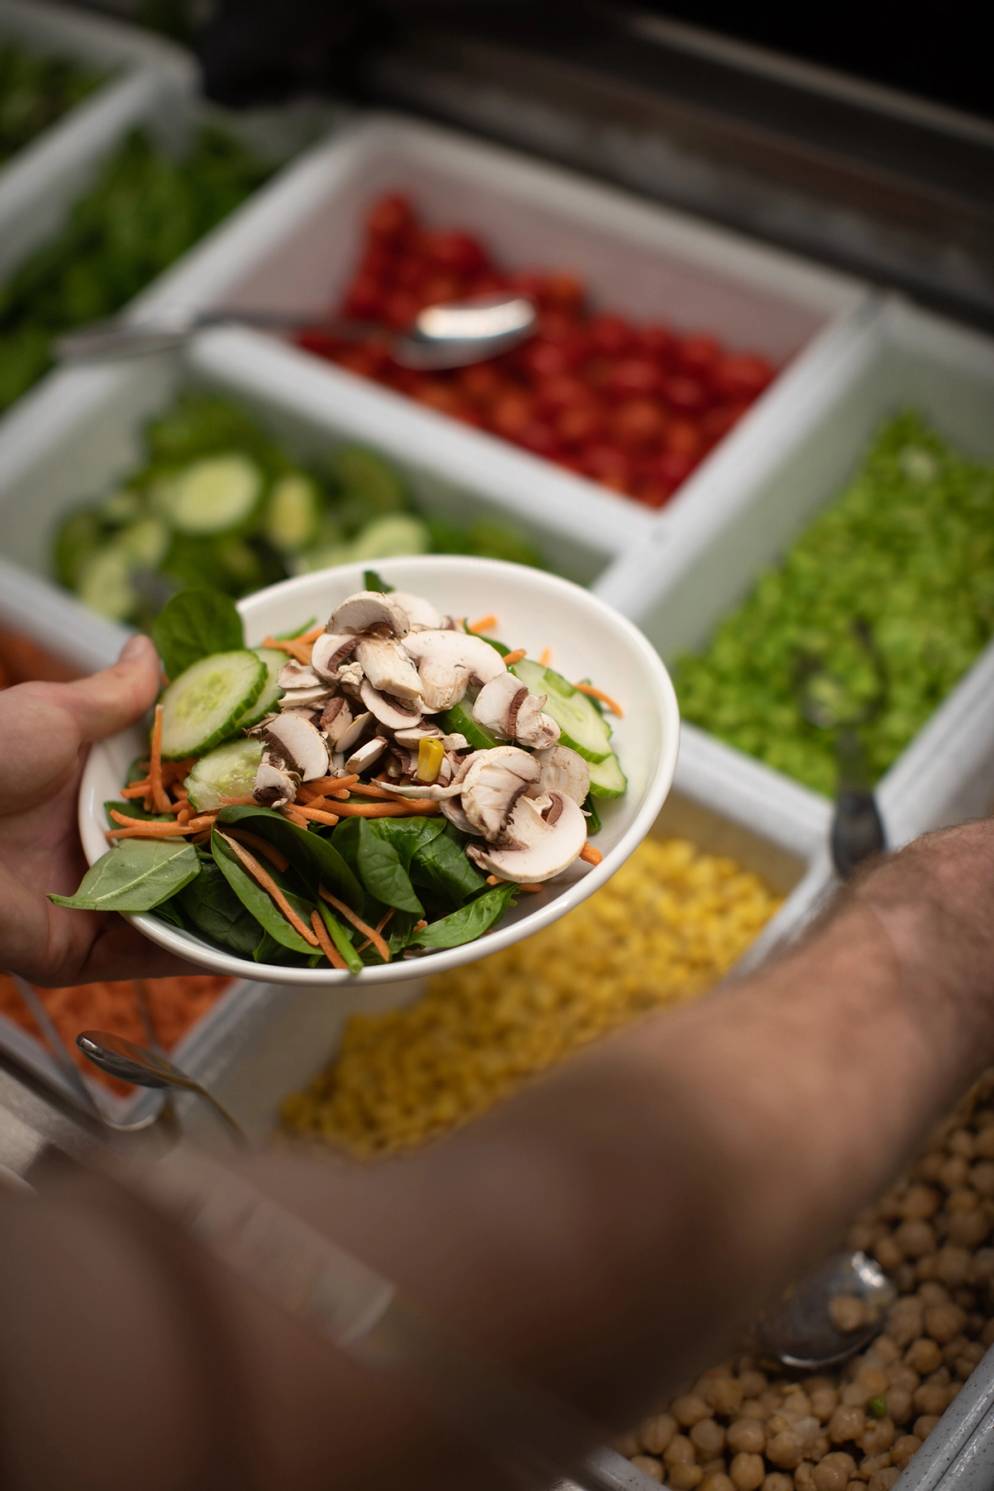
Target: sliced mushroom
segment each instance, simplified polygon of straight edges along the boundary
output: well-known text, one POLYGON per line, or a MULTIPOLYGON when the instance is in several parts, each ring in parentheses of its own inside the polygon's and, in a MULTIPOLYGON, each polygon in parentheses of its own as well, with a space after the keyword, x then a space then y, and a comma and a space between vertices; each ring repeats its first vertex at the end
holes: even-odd
POLYGON ((442 732, 437 726, 423 723, 416 726, 408 727, 395 731, 395 740, 398 744, 408 747, 417 747, 422 739, 444 739, 442 732))
POLYGON ((312 687, 286 689, 280 701, 281 710, 313 710, 319 708, 329 699, 330 689, 328 685, 319 683, 312 687))
POLYGON ((360 747, 347 757, 345 764, 347 772, 361 773, 381 758, 389 743, 386 737, 380 736, 375 736, 360 747))
POLYGON ((463 811, 457 797, 440 799, 439 808, 442 815, 464 834, 471 835, 476 831, 463 811))
POLYGON ((328 700, 322 712, 319 723, 326 736, 332 749, 338 750, 341 739, 353 724, 353 715, 348 701, 340 695, 328 700))
POLYGON ((462 699, 472 679, 484 685, 506 669, 501 655, 481 638, 460 631, 427 630, 412 633, 404 640, 405 652, 417 663, 425 711, 431 713, 447 710, 462 699))
POLYGON ((285 690, 314 687, 321 685, 321 680, 311 667, 294 660, 290 660, 281 668, 278 678, 278 685, 285 690))
POLYGON ((339 667, 336 674, 336 679, 340 687, 357 696, 364 679, 364 673, 360 664, 355 660, 344 664, 339 667))
POLYGON ((324 736, 305 713, 290 710, 273 718, 266 726, 263 732, 269 755, 298 774, 304 782, 327 774, 329 761, 329 751, 324 736))
POLYGON ((516 741, 533 749, 549 748, 559 740, 560 730, 555 720, 542 712, 546 697, 532 693, 511 674, 506 671, 499 674, 483 687, 473 705, 473 714, 478 723, 498 737, 516 741))
POLYGON ((587 838, 586 820, 579 806, 572 798, 552 791, 550 806, 543 815, 533 799, 522 796, 516 803, 507 826, 507 845, 487 846, 472 843, 467 846, 467 855, 480 869, 519 884, 533 884, 545 881, 562 872, 579 857, 587 838))
POLYGON ((356 636, 325 632, 317 638, 312 647, 310 668, 321 677, 330 681, 336 678, 339 667, 350 658, 357 645, 356 636))
POLYGON ((534 798, 541 794, 557 792, 569 797, 581 805, 588 795, 590 786, 590 773, 588 763, 572 749, 558 745, 535 752, 535 759, 539 764, 540 774, 535 789, 528 794, 534 798))
POLYGON ((301 777, 265 753, 257 770, 254 786, 254 796, 256 801, 262 805, 270 807, 277 807, 294 800, 301 777))
POLYGON ((410 631, 442 628, 445 620, 432 604, 423 598, 408 592, 395 591, 390 593, 390 600, 393 605, 400 608, 405 613, 410 631))
POLYGON ((454 753, 460 753, 469 749, 469 742, 467 738, 460 733, 451 733, 443 736, 443 744, 447 752, 454 753))
POLYGON ((394 603, 390 595, 371 591, 362 591, 354 594, 341 603, 332 614, 327 626, 327 631, 334 634, 366 635, 375 634, 400 638, 406 636, 409 629, 407 616, 402 607, 394 603))
POLYGON ((476 831, 492 842, 500 837, 519 797, 538 779, 539 767, 533 756, 515 746, 501 746, 476 753, 467 770, 458 783, 462 810, 476 831))
POLYGON ((419 710, 413 710, 404 703, 393 699, 375 689, 368 680, 364 680, 359 691, 360 699, 365 706, 381 724, 392 730, 414 727, 419 723, 421 715, 419 710))
POLYGON ((367 638, 359 641, 356 651, 356 659, 373 688, 398 699, 420 707, 420 680, 417 669, 400 644, 394 640, 382 638, 367 638))
POLYGON ((337 751, 346 753, 352 749, 362 737, 366 730, 373 725, 373 716, 368 710, 355 715, 350 726, 346 728, 335 743, 337 751))
POLYGON ((523 699, 519 696, 516 711, 512 705, 512 738, 534 750, 539 751, 553 747, 558 742, 561 733, 559 724, 549 715, 542 711, 547 696, 528 693, 523 699))

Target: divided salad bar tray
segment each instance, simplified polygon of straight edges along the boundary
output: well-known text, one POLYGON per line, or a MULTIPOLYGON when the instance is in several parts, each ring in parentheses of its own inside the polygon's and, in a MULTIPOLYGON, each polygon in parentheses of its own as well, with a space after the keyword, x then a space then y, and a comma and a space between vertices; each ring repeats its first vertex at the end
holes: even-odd
MULTIPOLYGON (((674 786, 654 833, 683 835, 759 874, 784 901, 739 966, 749 966, 804 925, 835 884, 828 850, 831 804, 822 783, 763 741, 745 706, 714 695, 734 650, 719 626, 732 612, 750 627, 760 607, 790 602, 808 559, 804 533, 839 496, 843 541, 886 545, 887 504, 913 500, 919 481, 934 546, 973 565, 986 635, 971 631, 928 677, 918 675, 916 630, 884 636, 892 675, 908 660, 899 718, 884 713, 872 747, 881 808, 891 843, 989 809, 994 801, 994 501, 979 477, 976 542, 961 535, 966 461, 994 465, 994 343, 822 269, 524 158, 411 120, 386 115, 337 123, 131 303, 131 313, 215 304, 322 310, 372 291, 355 267, 398 262, 397 194, 415 205, 419 239, 451 270, 479 263, 542 296, 547 364, 515 365, 492 401, 458 405, 426 385, 401 386, 378 366, 313 342, 295 345, 244 328, 210 331, 184 351, 144 362, 48 373, 0 418, 0 620, 84 669, 108 661, 175 571, 181 546, 145 476, 171 442, 188 438, 197 457, 228 447, 237 429, 244 459, 301 469, 318 495, 299 506, 301 538, 281 549, 263 529, 212 537, 211 559, 231 566, 232 593, 312 568, 355 561, 388 570, 391 536, 402 552, 461 551, 529 559, 584 584, 640 627, 669 664, 696 650, 706 661, 686 664, 688 714, 674 786), (777 375, 700 444, 686 416, 716 378, 715 358, 753 357, 777 375), (663 463, 637 431, 648 348, 665 372, 645 393, 668 400, 663 463), (92 543, 90 589, 53 556, 53 537, 82 510, 72 540, 92 543), (571 405, 571 366, 604 378, 604 407, 571 405), (587 293, 599 314, 570 321, 552 302, 587 293), (350 498, 373 503, 381 529, 371 536, 350 498), (364 239, 363 220, 377 203, 381 244, 364 239), (587 422, 600 433, 586 445, 559 438, 587 422), (102 616, 83 603, 104 591, 102 616)), ((81 188, 129 131, 168 111, 179 134, 208 117, 184 54, 47 6, 0 4, 0 41, 71 54, 105 80, 0 172, 0 281, 59 232, 81 188)), ((419 996, 425 980, 417 978, 325 993, 238 980, 174 1049, 177 1063, 211 1087, 255 1138, 271 1132, 283 1094, 306 1086, 352 1013, 391 1009, 419 996)), ((987 1356, 900 1478, 899 1491, 978 1491, 994 1483, 994 1356, 987 1356)), ((923 552, 908 550, 905 569, 854 573, 845 596, 855 618, 872 607, 874 587, 923 583, 942 607, 923 552)), ((43 1048, 0 1016, 0 1042, 52 1077, 43 1048)), ((655 1484, 610 1452, 603 1461, 621 1491, 655 1484)), ((118 1113, 147 1111, 150 1100, 110 1100, 118 1113)), ((202 1121, 192 1105, 183 1112, 191 1131, 202 1121)))

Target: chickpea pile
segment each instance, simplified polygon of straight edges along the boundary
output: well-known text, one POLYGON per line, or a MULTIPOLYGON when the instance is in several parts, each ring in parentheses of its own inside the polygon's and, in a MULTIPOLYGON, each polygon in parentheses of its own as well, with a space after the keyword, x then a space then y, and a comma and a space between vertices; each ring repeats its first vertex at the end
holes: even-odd
POLYGON ((433 979, 424 997, 407 1009, 349 1019, 336 1060, 306 1090, 286 1098, 281 1115, 285 1129, 342 1146, 358 1156, 381 1155, 421 1143, 480 1113, 576 1049, 649 1010, 687 1000, 716 983, 744 953, 780 903, 759 878, 730 859, 705 853, 685 839, 649 839, 590 901, 545 930, 500 953, 433 979))
POLYGON ((714 1368, 617 1445, 638 1468, 673 1491, 889 1491, 994 1340, 994 1074, 990 1074, 940 1128, 913 1169, 851 1227, 848 1243, 876 1257, 899 1290, 881 1333, 868 1348, 838 1371, 814 1377, 771 1369, 746 1356, 714 1368))

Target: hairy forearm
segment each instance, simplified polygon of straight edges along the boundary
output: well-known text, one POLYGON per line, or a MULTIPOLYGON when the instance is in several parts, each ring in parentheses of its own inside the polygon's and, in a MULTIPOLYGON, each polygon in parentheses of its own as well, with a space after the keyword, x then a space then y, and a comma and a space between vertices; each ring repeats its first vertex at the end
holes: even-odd
MULTIPOLYGON (((249 1162, 252 1177, 389 1275, 466 1341, 569 1397, 610 1428, 622 1426, 723 1347, 765 1298, 835 1241, 849 1217, 891 1178, 938 1115, 994 1055, 994 930, 988 909, 994 888, 994 839, 980 826, 925 842, 868 875, 804 944, 761 973, 674 1013, 655 1016, 584 1053, 481 1122, 414 1157, 365 1171, 267 1155, 249 1162)), ((321 1485, 330 1464, 338 1486, 376 1484, 371 1464, 383 1443, 367 1413, 373 1402, 391 1413, 390 1457, 423 1454, 434 1486, 448 1450, 407 1403, 308 1344, 292 1328, 203 1265, 203 1282, 242 1369, 232 1391, 247 1404, 259 1463, 269 1461, 273 1484, 321 1485)), ((192 1455, 204 1424, 188 1422, 192 1455)), ((174 1449, 185 1421, 180 1413, 174 1426, 174 1449)), ((84 1390, 98 1392, 100 1368, 84 1390)))

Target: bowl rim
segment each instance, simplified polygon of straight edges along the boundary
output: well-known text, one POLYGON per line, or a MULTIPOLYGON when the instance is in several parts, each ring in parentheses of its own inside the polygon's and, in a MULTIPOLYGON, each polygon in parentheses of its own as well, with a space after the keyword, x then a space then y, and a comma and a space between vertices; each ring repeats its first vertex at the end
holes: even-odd
MULTIPOLYGON (((411 576, 422 562, 464 575, 468 569, 492 575, 495 570, 527 573, 553 598, 557 592, 574 605, 579 595, 583 606, 600 614, 623 636, 644 667, 645 693, 654 699, 660 721, 660 755, 646 785, 644 799, 623 834, 598 865, 514 922, 497 925, 482 937, 460 946, 366 968, 358 974, 327 968, 309 968, 254 962, 216 948, 147 914, 126 915, 125 919, 155 944, 204 970, 239 979, 301 987, 356 986, 393 982, 445 972, 500 951, 550 925, 583 903, 616 873, 650 831, 670 791, 678 759, 681 721, 676 692, 666 665, 641 631, 626 617, 578 583, 544 570, 497 559, 450 555, 419 555, 379 561, 403 569, 404 585, 416 588, 411 576)), ((96 823, 103 846, 102 798, 92 790, 92 777, 103 742, 92 746, 83 769, 78 796, 77 819, 84 855, 89 867, 106 851, 104 847, 91 856, 90 845, 96 842, 96 823)), ((283 598, 313 583, 364 570, 363 562, 352 562, 280 581, 236 602, 249 634, 258 603, 283 598)))

